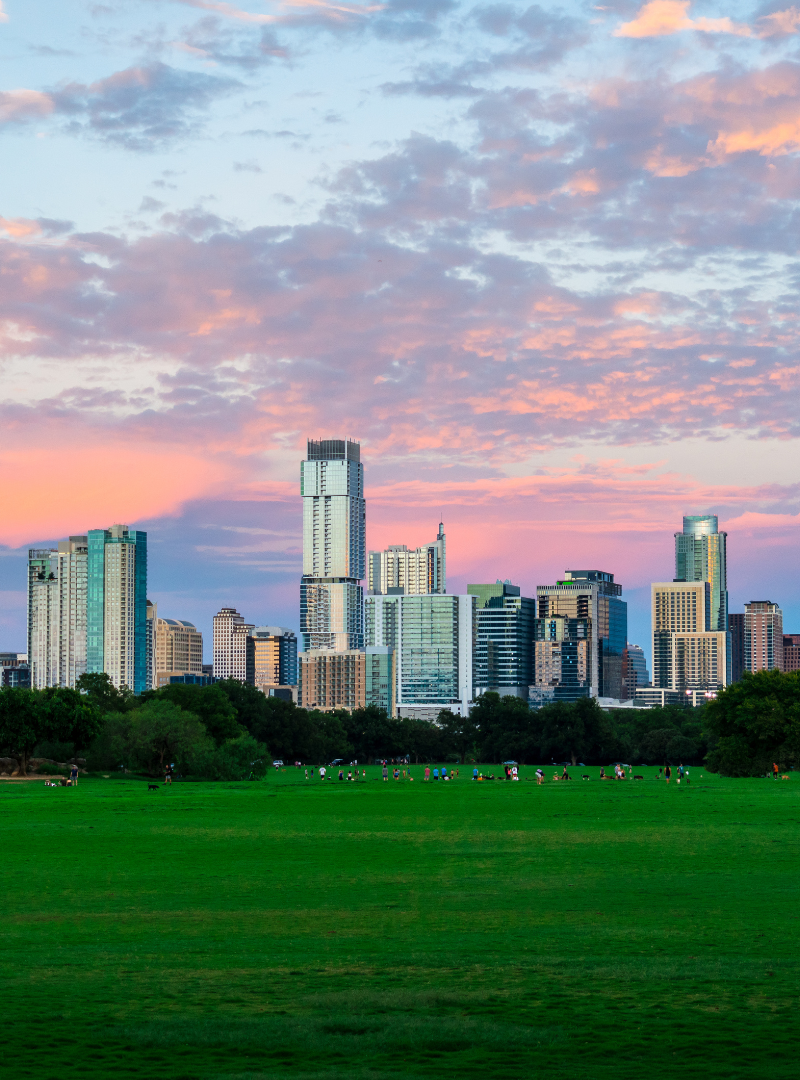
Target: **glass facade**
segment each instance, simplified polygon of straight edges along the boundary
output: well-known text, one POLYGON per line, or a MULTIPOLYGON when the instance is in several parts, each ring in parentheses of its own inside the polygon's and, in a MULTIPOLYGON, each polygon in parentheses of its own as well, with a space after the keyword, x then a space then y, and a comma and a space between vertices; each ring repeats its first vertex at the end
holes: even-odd
POLYGON ((474 662, 474 679, 476 695, 488 690, 527 698, 532 679, 534 650, 533 646, 536 603, 534 599, 522 597, 520 587, 498 580, 495 584, 467 585, 468 594, 476 597, 476 640, 474 662))
POLYGON ((384 594, 395 591, 408 594, 446 593, 446 538, 442 522, 436 540, 410 551, 406 545, 392 545, 383 551, 370 551, 368 557, 368 587, 371 594, 384 594))
POLYGON ((394 649, 386 646, 367 646, 365 650, 366 669, 365 682, 365 702, 367 706, 374 705, 385 710, 389 716, 394 716, 396 711, 396 678, 394 649))
POLYGON ((88 556, 86 633, 87 641, 87 671, 92 672, 106 672, 116 687, 127 687, 137 694, 149 689, 152 681, 148 679, 147 561, 147 533, 114 524, 110 529, 89 531, 87 539, 88 556))
POLYGON ((675 580, 687 582, 702 581, 708 582, 710 587, 710 618, 706 629, 727 631, 728 601, 726 559, 726 549, 727 533, 718 531, 718 517, 712 515, 700 516, 687 515, 683 519, 683 532, 675 534, 675 580))

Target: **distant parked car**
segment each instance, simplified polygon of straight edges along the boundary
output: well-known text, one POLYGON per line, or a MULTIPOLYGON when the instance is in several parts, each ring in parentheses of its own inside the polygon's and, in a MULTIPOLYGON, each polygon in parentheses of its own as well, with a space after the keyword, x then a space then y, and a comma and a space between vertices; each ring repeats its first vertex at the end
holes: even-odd
POLYGON ((278 759, 273 761, 273 764, 276 769, 283 766, 284 762, 278 759))
POLYGON ((329 763, 329 767, 335 767, 339 765, 344 764, 345 759, 341 758, 337 758, 329 763))

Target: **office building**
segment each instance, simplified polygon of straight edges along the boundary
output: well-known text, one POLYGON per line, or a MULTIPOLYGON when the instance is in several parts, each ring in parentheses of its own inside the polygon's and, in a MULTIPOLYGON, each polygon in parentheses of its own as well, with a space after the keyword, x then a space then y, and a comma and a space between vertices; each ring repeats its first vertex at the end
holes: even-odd
POLYGON ((163 618, 155 618, 155 654, 156 688, 175 682, 175 677, 192 675, 201 678, 203 674, 203 642, 202 633, 189 621, 163 618))
POLYGON ((446 709, 467 716, 474 693, 473 662, 476 634, 476 597, 469 595, 370 595, 365 598, 365 624, 367 628, 367 647, 382 646, 395 649, 396 715, 434 721, 441 710, 446 709))
POLYGON ((800 634, 784 634, 783 639, 783 671, 788 673, 800 671, 800 634))
POLYGON ((363 647, 363 591, 361 582, 365 575, 365 518, 364 477, 359 444, 348 439, 308 440, 307 459, 301 463, 301 493, 303 504, 303 572, 300 602, 301 633, 305 652, 321 649, 346 652, 363 647))
POLYGON ((718 518, 712 515, 683 516, 683 532, 675 534, 675 580, 679 582, 708 582, 710 589, 710 614, 707 630, 712 631, 728 631, 728 605, 726 555, 727 532, 719 533, 718 518))
POLYGON ((648 687, 650 683, 650 677, 644 652, 641 647, 628 641, 623 658, 623 700, 631 700, 636 696, 637 690, 648 687))
POLYGON ((291 629, 279 626, 262 626, 253 628, 248 645, 252 652, 252 668, 254 685, 265 693, 271 688, 296 686, 298 681, 297 666, 297 637, 291 629))
POLYGON ((117 688, 127 687, 137 694, 147 691, 147 534, 116 523, 108 529, 89 530, 88 536, 87 615, 87 672, 92 673, 105 672, 117 688))
POLYGON ((476 638, 473 677, 476 696, 490 690, 503 695, 512 695, 528 699, 530 685, 533 681, 533 638, 536 601, 531 598, 522 597, 520 587, 498 580, 493 584, 472 584, 467 586, 467 593, 476 597, 476 638))
POLYGON ((248 645, 250 633, 254 630, 253 624, 246 623, 241 614, 234 608, 227 607, 220 610, 213 618, 213 675, 215 679, 233 678, 243 682, 254 682, 254 673, 252 669, 252 653, 248 645))
POLYGON ((373 705, 384 710, 390 716, 396 716, 396 665, 394 648, 386 646, 366 646, 365 651, 365 702, 367 706, 373 705))
POLYGON ((366 655, 363 649, 344 651, 317 649, 299 654, 299 703, 301 707, 323 711, 342 709, 350 711, 364 707, 366 699, 366 655))
POLYGON ((87 669, 88 536, 72 536, 64 541, 59 541, 57 561, 59 620, 59 665, 57 685, 74 688, 79 678, 87 669))
POLYGON ((396 593, 415 594, 446 593, 446 540, 443 523, 440 522, 438 535, 435 541, 412 550, 405 545, 390 545, 385 551, 370 551, 368 557, 368 589, 371 594, 387 594, 396 593))
POLYGON ((627 603, 620 598, 622 589, 611 573, 592 571, 566 571, 564 579, 551 586, 537 586, 537 616, 534 622, 534 670, 529 699, 534 707, 555 700, 572 700, 584 696, 623 699, 623 657, 627 640, 627 603))
POLYGON ((730 637, 731 659, 730 682, 734 683, 740 680, 745 669, 744 652, 744 626, 745 618, 744 613, 728 614, 728 629, 730 637))
POLYGON ((688 690, 715 691, 728 685, 730 666, 729 636, 727 631, 710 629, 713 596, 710 583, 702 579, 690 582, 654 583, 651 587, 651 609, 653 644, 653 687, 683 693, 688 690))
POLYGON ((782 610, 772 601, 753 601, 745 605, 744 624, 744 650, 745 670, 752 672, 764 670, 784 670, 782 610))

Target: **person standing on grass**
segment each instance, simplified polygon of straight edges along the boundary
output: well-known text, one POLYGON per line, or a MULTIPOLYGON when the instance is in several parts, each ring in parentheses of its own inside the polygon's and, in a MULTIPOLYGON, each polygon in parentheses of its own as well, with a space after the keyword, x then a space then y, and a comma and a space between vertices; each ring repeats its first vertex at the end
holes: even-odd
POLYGON ((540 766, 535 772, 536 778, 537 786, 541 786, 542 782, 543 784, 544 775, 543 771, 540 766))
POLYGON ((424 771, 424 782, 428 782, 430 778, 430 767, 428 766, 427 765, 424 771))
POLYGON ((441 772, 441 779, 445 779, 447 775, 447 771, 445 767, 443 765, 441 772))
POLYGON ((326 773, 326 768, 323 766, 319 768, 319 773, 320 779, 324 781, 326 773))
POLYGON ((664 766, 664 775, 666 779, 666 783, 669 784, 671 775, 671 769, 669 765, 664 766))
POLYGON ((439 772, 438 767, 434 767, 433 773, 433 777, 434 781, 438 781, 439 779, 439 772))
POLYGON ((70 770, 70 778, 72 782, 72 786, 77 786, 78 780, 78 768, 77 764, 73 763, 70 770))
POLYGON ((684 768, 682 764, 679 764, 678 771, 678 783, 680 783, 683 778, 684 774, 684 768))
POLYGON ((773 770, 773 779, 777 781, 779 774, 779 767, 777 763, 773 763, 772 772, 773 770))

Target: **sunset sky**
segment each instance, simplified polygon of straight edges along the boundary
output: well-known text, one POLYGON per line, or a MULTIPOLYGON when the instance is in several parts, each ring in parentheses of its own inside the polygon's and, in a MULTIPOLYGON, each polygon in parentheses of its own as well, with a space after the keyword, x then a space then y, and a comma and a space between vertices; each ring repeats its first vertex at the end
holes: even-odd
POLYGON ((614 572, 629 603, 629 637, 649 652, 649 583, 673 577, 673 540, 684 513, 715 512, 728 533, 730 610, 754 598, 781 603, 786 631, 800 631, 800 371, 797 291, 800 160, 800 7, 655 0, 645 4, 390 2, 166 0, 5 0, 0 6, 0 341, 2 503, 0 530, 0 650, 25 650, 26 549, 120 520, 149 531, 151 595, 163 616, 195 620, 210 652, 212 615, 222 604, 236 606, 249 621, 299 626, 300 524, 299 467, 307 436, 357 438, 366 468, 368 547, 433 540, 441 513, 448 537, 448 592, 469 583, 510 577, 528 596, 570 567, 614 572))

